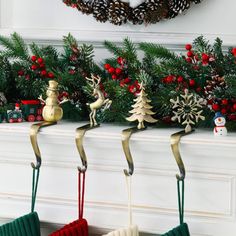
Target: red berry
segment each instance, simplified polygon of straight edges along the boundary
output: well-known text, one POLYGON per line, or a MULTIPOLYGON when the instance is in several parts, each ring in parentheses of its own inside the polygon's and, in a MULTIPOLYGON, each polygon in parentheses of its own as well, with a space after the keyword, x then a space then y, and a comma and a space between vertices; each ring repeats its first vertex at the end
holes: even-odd
POLYGON ((197 62, 199 59, 198 55, 195 55, 194 57, 197 62))
POLYGON ((222 107, 221 112, 222 114, 226 114, 227 113, 227 109, 223 108, 222 107))
POLYGON ((168 83, 172 83, 174 78, 172 75, 170 75, 166 77, 166 82, 168 83))
POLYGON ((233 48, 232 51, 231 51, 234 56, 236 56, 236 48, 233 48))
POLYGON ((38 58, 37 61, 40 65, 41 64, 44 62, 43 58, 38 58))
POLYGON ((117 73, 115 74, 119 74, 117 75, 121 74, 122 70, 120 68, 116 68, 115 72, 117 73))
POLYGON ((29 74, 28 76, 27 74, 25 77, 26 80, 29 80, 30 78, 29 74))
POLYGON ((189 51, 190 50, 192 49, 192 45, 190 44, 186 44, 185 47, 185 49, 189 51))
POLYGON ((229 120, 236 120, 236 115, 234 114, 230 114, 228 117, 229 120))
POLYGON ((109 70, 111 68, 110 64, 106 63, 108 64, 104 64, 104 68, 107 70, 109 70))
POLYGON ((24 71, 23 70, 19 70, 21 71, 18 71, 18 76, 23 76, 24 75, 24 71))
POLYGON ((192 59, 189 57, 187 59, 186 57, 186 61, 189 63, 192 63, 192 59))
POLYGON ((125 84, 124 80, 121 80, 120 82, 120 86, 123 87, 125 86, 125 84))
POLYGON ((195 86, 195 84, 196 84, 194 79, 190 79, 189 82, 190 87, 191 86, 195 86))
POLYGON ((205 54, 207 53, 202 53, 202 60, 205 61, 209 61, 209 55, 205 54))
POLYGON ((222 99, 221 103, 224 105, 227 105, 228 104, 228 100, 226 99, 222 99))
POLYGON ((108 70, 109 73, 112 74, 116 71, 115 70, 113 67, 110 67, 108 70))
POLYGON ((180 83, 182 83, 184 79, 182 78, 184 77, 180 76, 177 78, 177 82, 180 83))
POLYGON ((127 84, 131 82, 131 79, 127 77, 127 78, 124 79, 124 83, 127 84))
POLYGON ((200 88, 199 86, 196 90, 196 92, 200 93, 202 90, 201 86, 200 88))
POLYGON ((128 87, 128 91, 131 93, 135 93, 136 91, 136 87, 133 83, 133 85, 129 85, 128 87))
POLYGON ((37 59, 37 58, 34 54, 31 58, 31 60, 35 62, 37 59))
POLYGON ((212 104, 212 109, 215 111, 219 111, 220 107, 218 104, 212 104))
POLYGON ((49 78, 54 78, 54 74, 51 72, 49 72, 48 75, 49 78))
POLYGON ((194 55, 192 51, 188 51, 187 54, 188 57, 193 57, 194 55))
POLYGON ((44 69, 45 68, 45 64, 43 63, 39 65, 40 70, 41 69, 44 69))
POLYGON ((36 70, 37 69, 37 65, 33 64, 31 67, 32 70, 36 70))
POLYGON ((233 105, 233 109, 236 110, 236 103, 234 104, 233 105))
POLYGON ((47 71, 46 70, 42 70, 40 74, 42 75, 40 76, 46 76, 47 75, 47 71))
POLYGON ((73 69, 70 69, 69 72, 70 75, 72 75, 76 73, 77 72, 73 69))
POLYGON ((117 63, 121 65, 122 64, 123 64, 124 59, 122 57, 118 57, 117 59, 117 63))
POLYGON ((112 77, 113 80, 117 79, 117 75, 113 74, 112 77))

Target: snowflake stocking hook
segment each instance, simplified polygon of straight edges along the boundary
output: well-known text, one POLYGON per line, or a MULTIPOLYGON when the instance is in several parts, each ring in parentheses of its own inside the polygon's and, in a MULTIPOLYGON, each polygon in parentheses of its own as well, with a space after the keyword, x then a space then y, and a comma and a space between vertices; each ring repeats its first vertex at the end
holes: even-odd
POLYGON ((201 120, 205 120, 205 118, 202 114, 203 110, 201 109, 203 105, 203 99, 197 97, 197 95, 191 94, 190 95, 188 89, 185 89, 184 94, 177 97, 176 100, 170 98, 170 102, 174 105, 172 107, 174 115, 171 119, 173 120, 171 121, 176 121, 176 120, 183 125, 185 125, 185 132, 187 133, 191 131, 192 129, 191 125, 195 125, 197 123, 201 120))

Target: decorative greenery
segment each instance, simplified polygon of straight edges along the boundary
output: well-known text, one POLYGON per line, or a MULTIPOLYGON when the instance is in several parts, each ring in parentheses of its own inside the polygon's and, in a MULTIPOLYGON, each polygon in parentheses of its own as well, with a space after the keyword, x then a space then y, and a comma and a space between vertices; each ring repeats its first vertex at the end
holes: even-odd
POLYGON ((76 39, 70 34, 63 38, 64 50, 60 52, 52 46, 40 46, 34 43, 27 45, 19 35, 15 33, 9 37, 0 36, 0 89, 5 95, 9 103, 16 102, 22 99, 36 99, 41 94, 45 93, 49 79, 56 79, 60 85, 60 97, 68 97, 72 103, 63 104, 64 119, 83 120, 88 119, 88 107, 86 103, 94 100, 85 79, 93 74, 98 75, 103 79, 100 88, 105 96, 113 101, 109 110, 98 113, 98 121, 103 122, 127 122, 125 119, 129 114, 133 101, 140 92, 140 84, 144 82, 148 96, 152 101, 153 111, 158 113, 153 117, 159 120, 158 125, 178 125, 172 122, 173 110, 170 100, 178 97, 184 94, 185 89, 203 101, 203 114, 206 119, 197 124, 202 127, 211 127, 214 113, 219 111, 226 116, 229 128, 236 129, 236 48, 229 48, 226 52, 222 50, 222 42, 218 37, 212 45, 202 36, 195 39, 192 44, 185 44, 186 53, 179 55, 160 45, 143 42, 135 45, 129 38, 125 38, 120 47, 115 43, 106 41, 103 45, 114 55, 107 59, 100 65, 94 62, 93 45, 79 45, 76 39))

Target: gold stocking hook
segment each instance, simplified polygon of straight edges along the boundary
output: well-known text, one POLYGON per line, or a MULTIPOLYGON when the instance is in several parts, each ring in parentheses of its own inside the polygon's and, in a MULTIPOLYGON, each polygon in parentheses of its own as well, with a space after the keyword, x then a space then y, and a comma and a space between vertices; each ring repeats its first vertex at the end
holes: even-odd
POLYGON ((172 152, 174 156, 180 172, 180 174, 176 174, 176 178, 179 180, 184 180, 185 178, 185 167, 183 162, 181 156, 179 149, 179 144, 182 137, 191 133, 195 131, 194 130, 188 131, 190 132, 185 132, 185 130, 181 130, 183 131, 180 131, 171 135, 171 146, 172 152))
POLYGON ((57 122, 51 122, 43 121, 45 122, 36 123, 38 124, 33 124, 30 129, 30 139, 36 158, 36 165, 32 162, 31 164, 32 168, 37 169, 39 169, 41 165, 42 162, 41 155, 37 140, 37 135, 41 129, 41 128, 57 124, 57 122))
POLYGON ((86 172, 87 168, 87 158, 83 145, 83 140, 85 133, 89 130, 96 128, 100 126, 99 124, 95 125, 88 124, 83 126, 82 126, 76 129, 76 136, 75 140, 78 152, 79 152, 82 164, 82 167, 78 167, 78 170, 81 172, 86 172))
POLYGON ((126 159, 128 163, 128 168, 130 169, 124 169, 124 172, 126 176, 131 176, 133 174, 134 170, 134 165, 133 160, 130 149, 129 144, 130 139, 132 134, 137 132, 140 131, 144 130, 146 128, 139 129, 136 127, 131 127, 133 128, 129 128, 122 131, 122 145, 124 153, 125 153, 126 159))

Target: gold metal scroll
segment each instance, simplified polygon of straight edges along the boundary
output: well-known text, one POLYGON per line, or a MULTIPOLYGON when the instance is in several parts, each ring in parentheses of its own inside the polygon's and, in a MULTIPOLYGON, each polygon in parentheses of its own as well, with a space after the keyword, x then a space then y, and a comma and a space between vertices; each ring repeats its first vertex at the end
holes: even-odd
POLYGON ((41 155, 37 140, 37 135, 39 132, 41 128, 57 124, 57 122, 49 122, 45 121, 40 123, 34 124, 32 125, 30 129, 30 138, 31 142, 36 158, 36 165, 33 163, 31 163, 31 166, 35 169, 36 169, 40 168, 42 160, 41 159, 41 155))
POLYGON ((179 149, 179 145, 181 138, 182 137, 189 134, 193 132, 194 130, 189 131, 191 132, 185 132, 184 130, 179 132, 178 132, 171 135, 171 146, 172 152, 174 156, 180 172, 180 174, 176 174, 176 178, 179 180, 184 180, 185 178, 185 167, 183 162, 181 156, 179 149))
POLYGON ((91 126, 92 125, 89 124, 85 125, 76 129, 76 139, 75 139, 78 152, 79 152, 82 164, 82 167, 78 167, 78 170, 81 172, 85 172, 87 169, 87 158, 83 145, 83 140, 85 133, 89 130, 96 128, 100 126, 99 124, 91 126))
POLYGON ((129 128, 122 131, 122 145, 124 153, 125 153, 126 159, 128 163, 129 170, 125 169, 124 170, 125 175, 127 176, 131 176, 133 174, 134 170, 134 165, 132 156, 129 145, 129 142, 132 134, 137 132, 140 131, 144 130, 146 128, 140 129, 136 128, 138 127, 132 127, 134 128, 129 128))

